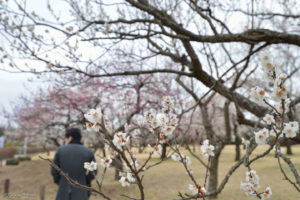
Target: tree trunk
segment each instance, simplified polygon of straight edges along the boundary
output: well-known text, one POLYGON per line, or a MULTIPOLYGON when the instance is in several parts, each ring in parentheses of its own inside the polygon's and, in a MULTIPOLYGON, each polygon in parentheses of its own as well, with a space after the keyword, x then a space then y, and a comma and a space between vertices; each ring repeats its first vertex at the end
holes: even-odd
POLYGON ((291 144, 289 139, 285 139, 287 140, 285 141, 287 149, 286 154, 288 155, 292 155, 293 154, 292 151, 291 144))
MULTIPOLYGON (((207 188, 208 193, 216 191, 218 186, 218 172, 219 156, 221 154, 217 154, 213 157, 211 157, 211 162, 209 171, 209 175, 208 190, 207 188)), ((211 196, 210 199, 216 199, 217 197, 217 195, 213 195, 215 196, 211 196)))
POLYGON ((230 102, 228 101, 226 101, 224 105, 224 122, 225 126, 226 138, 226 143, 229 144, 231 139, 231 132, 230 119, 230 115, 229 108, 230 102))
POLYGON ((113 161, 113 165, 115 168, 115 179, 116 181, 120 179, 120 178, 119 172, 121 172, 123 171, 123 167, 120 155, 116 155, 113 161))
POLYGON ((235 157, 235 161, 239 161, 241 156, 240 151, 240 142, 237 132, 238 132, 237 129, 237 124, 234 124, 234 128, 235 142, 235 153, 236 151, 235 157))
POLYGON ((142 144, 140 144, 138 148, 138 153, 142 153, 143 151, 142 144))
POLYGON ((161 159, 165 159, 166 157, 167 145, 168 144, 164 143, 162 145, 162 150, 161 159))

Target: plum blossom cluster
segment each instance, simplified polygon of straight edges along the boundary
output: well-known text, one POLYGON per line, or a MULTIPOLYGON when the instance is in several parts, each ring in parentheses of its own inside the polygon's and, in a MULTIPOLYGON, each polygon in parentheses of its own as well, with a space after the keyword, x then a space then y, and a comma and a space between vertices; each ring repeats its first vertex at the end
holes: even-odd
POLYGON ((278 118, 279 118, 289 111, 289 107, 290 101, 287 97, 287 90, 284 84, 287 77, 287 75, 283 73, 281 74, 278 73, 278 65, 273 63, 273 62, 269 55, 263 55, 261 58, 261 62, 263 67, 263 71, 266 79, 269 82, 273 85, 273 92, 271 96, 270 94, 271 99, 267 101, 265 90, 259 87, 255 87, 251 89, 251 97, 255 102, 260 103, 264 102, 270 106, 273 110, 273 114, 266 114, 262 120, 268 125, 268 127, 258 131, 254 132, 255 136, 255 142, 259 145, 267 144, 270 136, 274 136, 279 138, 284 136, 288 138, 292 138, 296 136, 298 132, 299 128, 298 122, 283 123, 283 128, 278 118), (271 102, 275 102, 272 104, 271 102))
POLYGON ((111 167, 112 159, 110 156, 107 158, 103 158, 100 160, 101 164, 101 166, 103 166, 105 168, 110 168, 111 167))
POLYGON ((259 198, 264 200, 270 198, 272 194, 271 188, 268 186, 263 193, 258 193, 257 190, 261 187, 259 183, 259 177, 254 169, 246 172, 246 182, 241 182, 240 186, 241 190, 243 190, 247 196, 256 197, 258 196, 261 197, 259 198))
POLYGON ((146 125, 148 126, 150 131, 154 133, 157 133, 158 139, 157 143, 156 144, 153 149, 153 153, 156 154, 160 154, 162 149, 162 148, 161 144, 165 143, 168 138, 172 136, 175 129, 178 124, 178 121, 177 117, 174 113, 174 103, 171 97, 170 96, 166 96, 162 98, 161 105, 162 107, 161 112, 157 113, 153 110, 147 111, 144 115, 143 119, 139 119, 138 122, 139 125, 146 125))
POLYGON ((136 180, 134 174, 130 173, 131 172, 123 173, 125 172, 120 172, 119 174, 121 178, 120 179, 119 181, 123 187, 129 187, 132 182, 133 184, 136 180))
POLYGON ((84 164, 84 168, 89 171, 93 171, 97 170, 97 163, 93 161, 89 162, 85 162, 84 164))
MULTIPOLYGON (((281 152, 280 143, 278 142, 281 137, 291 138, 296 137, 299 130, 299 122, 293 121, 285 124, 284 116, 289 110, 290 100, 286 97, 288 97, 285 82, 287 75, 283 73, 281 74, 278 73, 278 65, 273 63, 273 62, 268 55, 262 55, 261 60, 266 81, 273 86, 272 94, 268 96, 263 88, 257 87, 252 88, 250 95, 252 100, 258 103, 264 103, 272 108, 272 113, 266 114, 263 118, 264 123, 266 124, 264 128, 254 132, 255 140, 258 145, 262 145, 270 143, 276 153, 281 152)), ((254 170, 249 170, 251 171, 246 172, 246 182, 242 182, 240 186, 241 190, 245 192, 247 196, 255 197, 259 197, 261 199, 268 199, 272 194, 271 188, 267 187, 264 192, 259 193, 256 191, 260 188, 259 181, 259 177, 254 170)))
POLYGON ((191 194, 196 195, 200 193, 202 195, 204 195, 206 193, 206 189, 202 186, 197 185, 193 184, 189 184, 189 190, 193 193, 191 194))
POLYGON ((117 148, 120 150, 122 150, 122 147, 127 145, 130 140, 130 136, 127 135, 127 133, 119 132, 117 132, 114 136, 112 143, 113 141, 113 143, 116 147, 117 148))
POLYGON ((187 166, 191 165, 191 160, 189 156, 185 156, 181 154, 177 153, 173 153, 175 154, 172 154, 171 158, 175 161, 177 161, 181 162, 187 166))
MULTIPOLYGON (((135 160, 134 162, 130 162, 129 165, 130 165, 129 167, 127 163, 123 163, 124 168, 128 171, 126 172, 120 172, 119 175, 121 177, 119 181, 123 187, 129 187, 131 184, 136 182, 136 180, 135 175, 131 172, 130 171, 130 167, 134 169, 135 170, 137 169, 139 165, 137 161, 135 160)), ((142 169, 145 170, 145 169, 146 168, 142 169)))
MULTIPOLYGON (((284 84, 285 78, 286 80, 287 75, 283 73, 278 75, 278 65, 273 63, 269 55, 263 55, 261 59, 262 67, 263 65, 263 70, 266 80, 266 81, 270 82, 273 86, 273 94, 271 95, 274 101, 275 100, 276 101, 287 100, 287 90, 285 85, 284 84)), ((250 94, 252 100, 258 103, 262 103, 265 100, 266 96, 265 90, 257 86, 253 88, 252 87, 250 94)))
MULTIPOLYGON (((181 153, 177 152, 173 154, 172 154, 171 158, 175 161, 176 161, 180 162, 185 166, 187 175, 192 176, 193 171, 189 169, 188 168, 189 165, 191 165, 191 161, 190 157, 182 155, 181 153)), ((214 146, 210 144, 209 140, 204 140, 202 147, 201 145, 201 150, 204 157, 208 158, 215 155, 214 152, 215 147, 214 146)), ((205 187, 201 186, 196 183, 192 184, 189 184, 189 190, 193 193, 191 194, 196 195, 200 194, 203 196, 206 192, 206 191, 205 187)), ((208 161, 210 161, 209 159, 208 161)))
POLYGON ((102 116, 101 108, 96 108, 98 109, 91 109, 85 114, 84 115, 84 116, 88 122, 86 123, 86 127, 88 131, 94 131, 98 132, 101 126, 100 126, 102 118, 103 114, 102 116))
POLYGON ((254 132, 255 136, 255 140, 258 145, 268 144, 267 143, 267 141, 269 137, 269 130, 266 128, 264 128, 256 132, 254 132))
POLYGON ((299 123, 295 121, 291 121, 293 122, 285 123, 284 125, 283 134, 285 134, 285 137, 290 138, 296 137, 299 130, 299 123))
POLYGON ((215 155, 213 151, 214 151, 215 147, 212 145, 210 145, 209 139, 208 141, 207 139, 203 141, 203 145, 201 146, 201 150, 204 157, 209 158, 207 157, 213 156, 215 155))

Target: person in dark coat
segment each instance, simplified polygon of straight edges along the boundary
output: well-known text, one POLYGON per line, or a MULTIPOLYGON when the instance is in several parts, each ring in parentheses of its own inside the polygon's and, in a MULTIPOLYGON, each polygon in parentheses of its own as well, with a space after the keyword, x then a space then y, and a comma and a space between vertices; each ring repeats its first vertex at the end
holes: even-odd
MULTIPOLYGON (((98 172, 96 171, 87 173, 83 163, 88 162, 95 161, 94 153, 88 148, 82 145, 81 141, 81 134, 79 129, 75 128, 70 128, 66 133, 66 140, 67 144, 62 146, 57 149, 53 162, 64 172, 70 176, 74 180, 83 185, 90 186, 95 174, 98 172)), ((56 198, 56 200, 88 200, 89 195, 88 191, 82 190, 74 187, 62 176, 59 173, 56 169, 52 167, 51 172, 55 183, 59 186, 56 198)))

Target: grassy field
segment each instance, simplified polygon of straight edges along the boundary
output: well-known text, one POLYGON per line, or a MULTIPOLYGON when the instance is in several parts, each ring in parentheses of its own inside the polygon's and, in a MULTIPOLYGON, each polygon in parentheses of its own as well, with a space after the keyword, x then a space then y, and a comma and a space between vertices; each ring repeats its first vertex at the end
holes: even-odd
MULTIPOLYGON (((57 187, 52 181, 50 174, 50 168, 47 162, 39 160, 37 156, 33 156, 33 161, 26 161, 17 166, 5 166, 0 168, 0 199, 22 199, 39 200, 39 188, 43 183, 46 187, 46 200, 51 200, 55 199, 57 187), (15 196, 8 198, 2 196, 3 190, 3 183, 6 178, 10 178, 11 184, 10 193, 15 196)), ((191 182, 186 174, 182 165, 177 162, 169 160, 162 164, 151 169, 145 173, 144 182, 146 199, 153 200, 158 200, 173 199, 177 198, 178 191, 183 192, 188 192, 188 184, 191 182)), ((283 180, 283 176, 278 167, 277 161, 274 157, 274 152, 253 164, 252 168, 255 169, 260 177, 260 183, 263 189, 269 185, 272 189, 273 193, 271 200, 300 200, 300 195, 287 181, 283 180)), ((233 175, 218 198, 222 200, 239 200, 248 199, 243 192, 239 189, 241 181, 244 181, 245 177, 246 168, 242 165, 233 175)), ((133 185, 128 188, 123 188, 118 182, 114 181, 114 170, 110 169, 106 175, 103 187, 103 191, 114 199, 120 200, 125 198, 119 195, 124 194, 134 197, 139 197, 137 186, 133 185)), ((234 146, 227 146, 223 151, 220 159, 219 176, 219 183, 227 172, 234 163, 234 146)), ((191 168, 194 172, 196 179, 203 184, 205 171, 203 167, 193 158, 191 168)), ((300 146, 293 146, 294 155, 290 156, 296 167, 300 172, 300 146)), ((146 154, 138 154, 137 157, 139 163, 146 159, 146 154)), ((254 154, 258 154, 268 147, 264 146, 255 150, 254 154)), ((100 196, 92 196, 91 200, 102 199, 100 196)), ((200 154, 200 149, 198 146, 196 154, 200 154)), ((153 158, 150 163, 158 160, 158 158, 153 158)), ((182 151, 187 155, 189 153, 182 151)), ((52 153, 49 157, 53 157, 52 153)), ((100 172, 104 169, 100 168, 100 172)), ((290 173, 287 174, 291 177, 290 173)))

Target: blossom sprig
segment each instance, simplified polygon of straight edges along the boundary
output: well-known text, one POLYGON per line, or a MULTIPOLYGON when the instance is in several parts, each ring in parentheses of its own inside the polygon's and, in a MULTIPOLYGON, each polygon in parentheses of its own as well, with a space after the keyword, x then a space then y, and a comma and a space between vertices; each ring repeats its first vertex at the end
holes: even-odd
POLYGON ((267 140, 269 137, 269 130, 266 128, 264 128, 256 132, 254 132, 255 136, 255 140, 258 145, 260 145, 267 144, 267 140))
POLYGON ((122 147, 126 146, 130 140, 130 136, 127 135, 127 133, 119 132, 115 133, 115 134, 112 141, 113 143, 116 147, 117 148, 120 150, 122 150, 122 147))
POLYGON ((174 108, 174 103, 171 97, 170 96, 166 96, 164 97, 163 98, 161 104, 163 108, 164 109, 162 109, 164 113, 168 113, 172 111, 174 108))
POLYGON ((267 114, 266 114, 263 119, 268 125, 275 124, 275 120, 273 115, 267 114))
POLYGON ((105 168, 110 168, 111 167, 112 159, 111 157, 107 157, 109 158, 104 158, 100 160, 101 166, 103 166, 105 168))
POLYGON ((91 109, 85 114, 84 115, 85 119, 89 122, 86 123, 86 127, 88 131, 93 131, 98 132, 100 130, 101 126, 102 117, 104 117, 102 113, 101 108, 96 108, 98 109, 91 109))
POLYGON ((97 170, 97 163, 93 161, 89 162, 84 162, 84 168, 87 170, 92 172, 93 171, 97 170))
POLYGON ((161 112, 156 113, 154 110, 147 111, 144 115, 144 119, 143 120, 139 118, 138 120, 139 120, 138 124, 145 124, 149 126, 149 130, 154 133, 157 133, 158 139, 158 143, 164 143, 166 142, 168 137, 172 136, 178 124, 178 120, 176 115, 172 112, 174 108, 174 103, 171 97, 167 96, 163 97, 161 103, 162 107, 161 112))
MULTIPOLYGON (((130 164, 130 165, 133 169, 137 169, 139 165, 139 164, 136 160, 133 162, 128 163, 130 164)), ((130 168, 127 163, 123 163, 123 165, 125 168, 125 169, 129 171, 130 169, 130 168)))
POLYGON ((204 157, 208 158, 208 157, 216 155, 214 153, 215 148, 214 146, 210 144, 209 139, 208 141, 207 139, 203 141, 203 145, 201 146, 201 150, 204 157))
POLYGON ((263 103, 263 101, 265 98, 265 93, 264 89, 261 88, 257 86, 251 89, 251 91, 250 96, 251 94, 251 98, 254 102, 259 103, 263 103))
POLYGON ((162 150, 162 145, 160 144, 158 144, 154 146, 153 149, 153 153, 156 154, 161 154, 162 150))
POLYGON ((258 175, 255 170, 250 170, 246 172, 246 182, 241 182, 240 187, 241 190, 244 191, 247 196, 255 197, 259 196, 260 199, 267 199, 271 197, 272 193, 271 188, 268 186, 264 192, 260 193, 258 193, 258 189, 261 187, 259 183, 260 180, 258 175))
POLYGON ((261 130, 254 132, 255 136, 255 140, 258 145, 268 144, 268 137, 274 137, 279 138, 283 136, 290 138, 296 137, 299 129, 299 126, 297 122, 293 122, 292 125, 289 123, 284 123, 284 114, 288 112, 289 110, 290 101, 287 97, 287 90, 284 84, 287 77, 287 75, 283 73, 279 74, 278 71, 278 65, 273 63, 273 62, 269 55, 264 55, 261 57, 261 61, 263 69, 268 81, 273 85, 272 102, 276 101, 273 104, 266 100, 266 94, 264 90, 259 87, 255 87, 251 89, 251 97, 255 102, 260 103, 264 102, 273 109, 273 114, 267 114, 263 117, 263 121, 268 125, 268 129, 264 128, 261 130))
POLYGON ((171 159, 175 160, 173 161, 177 161, 181 162, 186 166, 192 165, 190 164, 192 163, 190 158, 191 157, 187 156, 177 153, 175 153, 171 155, 171 159))
POLYGON ((261 61, 263 68, 264 76, 266 80, 271 82, 272 81, 276 78, 276 76, 278 69, 278 64, 274 64, 273 60, 270 55, 265 54, 261 56, 261 61))
POLYGON ((191 194, 196 195, 200 193, 201 195, 205 195, 206 191, 206 189, 202 186, 193 184, 189 184, 189 190, 193 193, 191 194))

